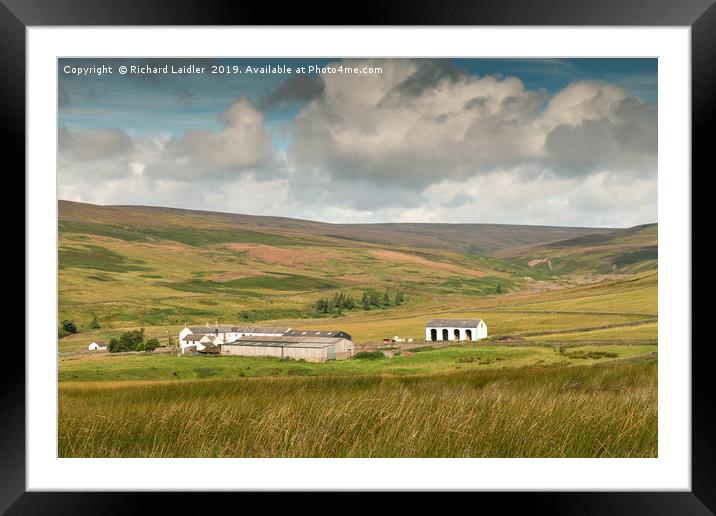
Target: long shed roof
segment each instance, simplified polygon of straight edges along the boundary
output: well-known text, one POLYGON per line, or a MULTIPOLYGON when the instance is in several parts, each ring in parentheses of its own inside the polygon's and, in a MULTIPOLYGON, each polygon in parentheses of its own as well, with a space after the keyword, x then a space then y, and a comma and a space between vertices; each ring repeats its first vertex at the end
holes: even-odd
POLYGON ((230 343, 224 344, 224 346, 238 346, 242 345, 253 346, 299 347, 312 348, 330 347, 344 339, 336 337, 298 336, 244 336, 230 343))
POLYGON ((427 322, 426 327, 446 327, 469 328, 474 328, 478 326, 480 322, 483 322, 482 319, 432 319, 427 322))
POLYGON ((214 333, 217 331, 221 333, 268 333, 283 334, 289 331, 290 327, 272 327, 220 325, 218 326, 190 326, 189 329, 193 334, 209 334, 214 333))

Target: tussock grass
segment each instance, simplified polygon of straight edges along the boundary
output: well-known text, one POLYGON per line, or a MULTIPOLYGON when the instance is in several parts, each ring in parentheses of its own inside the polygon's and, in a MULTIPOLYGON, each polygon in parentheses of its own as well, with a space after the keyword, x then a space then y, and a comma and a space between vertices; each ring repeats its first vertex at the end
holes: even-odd
POLYGON ((604 364, 563 368, 471 371, 437 375, 237 378, 149 382, 60 383, 59 389, 59 456, 64 457, 652 457, 657 455, 657 368, 655 362, 604 364))

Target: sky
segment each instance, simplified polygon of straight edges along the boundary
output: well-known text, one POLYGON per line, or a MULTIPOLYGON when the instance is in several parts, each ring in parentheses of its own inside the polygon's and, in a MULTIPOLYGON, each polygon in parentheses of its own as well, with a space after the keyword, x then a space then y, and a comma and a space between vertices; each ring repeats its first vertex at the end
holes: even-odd
POLYGON ((495 223, 603 227, 625 227, 657 221, 657 59, 223 59, 60 59, 58 69, 58 198, 100 204, 146 205, 310 219, 337 223, 378 222, 430 222, 495 223))

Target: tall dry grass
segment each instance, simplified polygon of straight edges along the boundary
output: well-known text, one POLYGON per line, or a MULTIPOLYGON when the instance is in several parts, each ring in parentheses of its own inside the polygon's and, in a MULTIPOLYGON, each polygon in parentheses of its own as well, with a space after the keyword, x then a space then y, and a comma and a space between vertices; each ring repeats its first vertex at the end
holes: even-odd
POLYGON ((59 391, 59 456, 64 457, 652 457, 657 455, 657 363, 617 363, 559 369, 496 370, 426 376, 394 377, 313 377, 238 378, 172 382, 61 384, 59 391))

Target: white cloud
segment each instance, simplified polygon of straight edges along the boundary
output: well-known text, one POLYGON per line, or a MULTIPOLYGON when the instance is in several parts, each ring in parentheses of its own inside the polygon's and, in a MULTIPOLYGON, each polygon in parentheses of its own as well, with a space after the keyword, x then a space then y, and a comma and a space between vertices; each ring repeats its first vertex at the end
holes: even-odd
POLYGON ((162 178, 177 181, 195 182, 220 178, 233 178, 243 173, 259 173, 272 164, 274 155, 273 145, 264 124, 264 115, 245 97, 240 97, 219 117, 223 126, 219 131, 201 130, 186 131, 180 138, 173 138, 165 133, 132 138, 122 129, 71 130, 66 128, 59 129, 59 174, 62 182, 72 179, 118 178, 141 170, 141 174, 158 179, 162 178))
POLYGON ((446 181, 429 187, 422 193, 420 207, 403 212, 398 219, 403 222, 431 221, 452 222, 489 222, 511 224, 525 223, 541 225, 625 227, 655 221, 657 213, 657 181, 655 177, 624 176, 618 172, 601 171, 584 178, 560 176, 548 171, 535 175, 529 180, 525 180, 523 170, 504 170, 477 176, 465 181, 446 181))
POLYGON ((146 174, 155 177, 162 177, 194 181, 213 176, 233 175, 250 170, 255 170, 271 162, 274 153, 271 139, 264 125, 264 115, 251 102, 247 97, 241 97, 219 117, 224 127, 220 131, 194 130, 185 132, 181 138, 168 140, 152 154, 148 156, 146 174))

